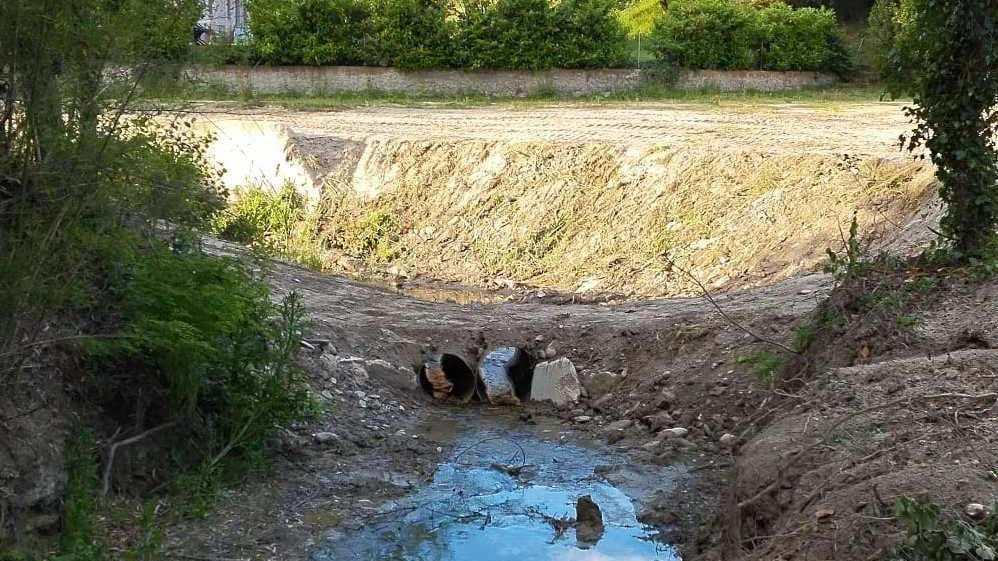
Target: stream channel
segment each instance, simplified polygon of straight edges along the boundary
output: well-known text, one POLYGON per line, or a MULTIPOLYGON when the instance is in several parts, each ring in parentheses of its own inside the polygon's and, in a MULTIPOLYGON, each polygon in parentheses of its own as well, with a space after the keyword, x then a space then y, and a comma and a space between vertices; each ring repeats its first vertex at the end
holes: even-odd
POLYGON ((671 492, 687 471, 681 466, 634 466, 623 457, 597 448, 591 443, 574 441, 561 424, 543 420, 533 426, 518 421, 507 413, 487 414, 487 407, 475 412, 441 412, 431 423, 418 427, 417 432, 455 441, 454 452, 436 469, 431 481, 419 484, 408 496, 385 503, 368 517, 360 529, 325 542, 312 552, 312 561, 620 561, 681 560, 675 546, 657 541, 655 530, 637 521, 638 505, 661 492, 671 492), (576 514, 576 501, 587 494, 601 509, 605 529, 595 542, 580 541, 571 522, 576 514))

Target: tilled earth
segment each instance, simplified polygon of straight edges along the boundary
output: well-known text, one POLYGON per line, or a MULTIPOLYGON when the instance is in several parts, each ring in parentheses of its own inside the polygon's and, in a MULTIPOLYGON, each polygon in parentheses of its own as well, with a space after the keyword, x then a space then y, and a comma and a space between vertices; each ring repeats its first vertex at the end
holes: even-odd
POLYGON ((330 112, 291 111, 274 108, 232 110, 224 104, 203 105, 194 111, 209 120, 214 118, 269 122, 286 125, 299 132, 359 141, 380 138, 428 141, 476 140, 495 141, 605 142, 634 146, 686 144, 712 145, 719 149, 727 147, 765 147, 774 153, 873 154, 895 155, 898 151, 897 139, 909 126, 902 110, 904 104, 891 102, 873 103, 844 102, 833 106, 815 108, 810 106, 790 104, 730 105, 715 108, 701 104, 674 104, 645 103, 622 107, 591 107, 572 105, 520 107, 443 108, 425 104, 416 109, 404 107, 372 107, 330 112))

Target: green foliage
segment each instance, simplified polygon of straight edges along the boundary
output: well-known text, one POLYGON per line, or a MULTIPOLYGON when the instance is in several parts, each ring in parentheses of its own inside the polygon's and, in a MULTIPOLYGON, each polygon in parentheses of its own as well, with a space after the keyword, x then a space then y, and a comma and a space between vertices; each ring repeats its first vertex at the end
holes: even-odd
POLYGON ((595 68, 612 66, 624 59, 625 31, 614 14, 615 0, 563 0, 554 9, 554 22, 557 32, 555 36, 557 44, 553 57, 552 66, 560 68, 595 68))
POLYGON ((852 70, 849 56, 845 49, 841 30, 837 22, 835 12, 827 8, 804 8, 794 9, 782 3, 774 3, 758 11, 758 31, 763 40, 761 67, 773 70, 821 70, 844 74, 852 70))
POLYGON ((906 497, 900 497, 895 504, 895 516, 904 525, 908 535, 907 542, 899 546, 894 551, 890 561, 992 561, 998 558, 998 503, 991 506, 989 518, 979 523, 973 523, 962 520, 952 520, 944 518, 938 506, 931 503, 922 503, 906 497))
POLYGON ((791 347, 795 352, 800 353, 806 351, 814 340, 818 332, 817 326, 804 326, 794 330, 794 340, 791 347))
POLYGON ((623 59, 624 33, 616 17, 614 0, 565 0, 554 5, 548 0, 467 0, 452 14, 450 4, 442 0, 251 0, 248 6, 257 59, 270 64, 309 64, 388 65, 403 69, 459 67, 463 68, 530 69, 534 70, 555 67, 601 67, 619 63, 623 59))
POLYGON ((785 360, 783 356, 764 351, 754 351, 736 358, 739 363, 748 366, 753 375, 762 380, 772 380, 774 376, 784 364, 785 360))
POLYGON ((758 59, 758 52, 756 24, 753 11, 731 0, 681 0, 670 4, 670 8, 655 26, 652 39, 653 49, 659 60, 671 65, 685 68, 708 69, 746 69, 755 67, 758 59))
MULTIPOLYGON (((108 65, 128 57, 144 64, 175 55, 169 46, 189 43, 189 26, 183 21, 192 14, 187 0, 9 0, 0 5, 0 219, 0 387, 13 375, 28 382, 33 370, 21 367, 61 342, 66 361, 89 369, 66 372, 72 396, 89 400, 87 409, 101 415, 101 425, 138 430, 164 423, 173 453, 147 458, 148 463, 223 475, 262 455, 265 438, 275 426, 302 417, 311 408, 303 379, 293 363, 304 322, 300 299, 293 294, 275 306, 266 286, 234 261, 210 257, 199 251, 197 228, 209 224, 225 198, 217 170, 208 164, 206 139, 183 120, 128 118, 135 81, 117 78, 108 65)), ((66 444, 68 480, 60 558, 81 561, 116 558, 102 549, 97 524, 97 462, 93 438, 83 429, 66 444)), ((159 541, 149 512, 143 518, 139 544, 125 559, 155 559, 159 541)))
POLYGON ((540 70, 552 66, 555 48, 553 39, 558 32, 548 0, 469 0, 465 5, 458 24, 458 34, 456 40, 463 58, 463 66, 472 69, 486 68, 540 70))
POLYGON ((346 226, 340 234, 340 242, 343 247, 355 255, 371 258, 379 262, 388 262, 396 258, 401 250, 400 245, 402 226, 398 218, 392 210, 385 208, 381 208, 364 215, 354 222, 346 226))
POLYGON ((98 475, 96 445, 92 434, 87 429, 77 428, 66 441, 66 456, 68 477, 63 506, 63 529, 60 539, 60 555, 58 559, 62 561, 98 561, 106 558, 104 550, 96 543, 97 532, 96 528, 98 475))
POLYGON ((793 8, 780 2, 771 3, 761 8, 731 0, 680 0, 671 4, 669 9, 656 25, 653 32, 653 49, 662 64, 685 68, 737 70, 750 69, 823 71, 844 75, 852 71, 853 66, 834 12, 826 8, 793 8))
POLYGON ((309 413, 309 399, 303 378, 293 361, 305 320, 300 298, 292 292, 279 306, 272 305, 266 285, 252 279, 237 261, 206 256, 196 251, 181 251, 153 248, 140 255, 120 284, 110 291, 121 316, 121 327, 111 336, 91 340, 83 347, 92 371, 110 385, 103 400, 141 404, 143 393, 158 392, 164 394, 145 415, 161 422, 182 419, 182 430, 188 433, 179 452, 189 466, 206 461, 212 468, 229 455, 244 456, 261 449, 272 428, 300 418, 309 413))
POLYGON ((215 234, 225 239, 249 245, 265 255, 273 255, 296 261, 315 269, 321 268, 322 243, 317 232, 318 212, 307 210, 305 201, 294 184, 287 183, 278 190, 274 191, 252 186, 243 189, 233 204, 215 216, 212 227, 215 234))
POLYGON ((626 34, 629 38, 644 37, 648 36, 652 31, 657 20, 663 16, 664 12, 660 0, 638 0, 623 9, 619 12, 617 17, 624 29, 626 34))
POLYGON ((347 65, 366 64, 375 64, 378 58, 369 3, 364 0, 251 0, 246 4, 255 48, 260 60, 273 64, 347 65))
MULTIPOLYGON (((910 26, 913 20, 913 5, 911 0, 876 0, 869 14, 867 32, 865 38, 866 48, 873 54, 872 59, 873 67, 881 76, 886 77, 895 73, 896 69, 892 67, 890 58, 898 40, 906 37, 910 31, 910 26)), ((893 79, 898 80, 896 75, 893 79)))
POLYGON ((375 0, 372 15, 380 63, 404 70, 450 67, 454 58, 452 37, 455 32, 453 20, 448 18, 448 3, 443 0, 375 0))
POLYGON ((829 259, 824 268, 825 272, 833 274, 837 280, 842 281, 853 279, 865 273, 870 265, 865 261, 860 243, 858 217, 854 214, 850 225, 849 236, 844 242, 844 252, 841 256, 830 248, 825 249, 829 259))
POLYGON ((914 131, 902 140, 902 145, 913 151, 925 147, 937 169, 941 197, 947 204, 947 212, 941 222, 942 232, 963 260, 986 260, 994 246, 995 229, 998 224, 998 156, 995 151, 995 124, 998 120, 998 73, 993 71, 998 63, 998 3, 975 0, 910 0, 911 21, 902 28, 889 55, 890 72, 890 92, 896 96, 912 93, 914 104, 905 111, 916 123, 914 131))

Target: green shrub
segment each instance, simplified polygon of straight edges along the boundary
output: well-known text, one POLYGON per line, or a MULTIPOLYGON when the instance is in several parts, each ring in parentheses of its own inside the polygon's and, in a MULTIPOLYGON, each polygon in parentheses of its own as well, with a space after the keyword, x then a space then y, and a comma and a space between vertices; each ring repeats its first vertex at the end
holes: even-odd
POLYGON ((602 67, 617 64, 623 59, 624 32, 615 15, 615 0, 566 0, 553 6, 549 0, 468 0, 452 15, 447 0, 250 0, 248 6, 257 60, 270 64, 347 65, 391 65, 401 69, 460 67, 474 69, 513 69, 536 70, 554 67, 602 67))
POLYGON ((458 22, 457 43, 463 57, 462 66, 472 69, 513 69, 536 70, 545 69, 553 66, 554 40, 558 32, 548 0, 472 0, 466 3, 458 22))
POLYGON ((670 8, 658 22, 653 32, 652 48, 661 63, 684 68, 703 69, 746 69, 755 67, 758 61, 756 19, 753 11, 731 0, 680 0, 670 4, 670 8))
POLYGON ((372 14, 378 55, 381 63, 405 70, 432 68, 442 68, 451 66, 454 57, 452 39, 454 24, 448 17, 448 4, 442 0, 375 0, 372 14))
POLYGON ((774 375, 778 372, 785 362, 785 357, 765 351, 753 351, 753 352, 737 357, 737 362, 746 365, 750 370, 754 376, 763 381, 772 381, 774 375))
POLYGON ((853 65, 834 12, 826 8, 793 8, 780 2, 774 2, 759 8, 733 0, 679 0, 673 4, 653 30, 652 44, 657 58, 662 65, 685 68, 743 70, 749 69, 822 71, 845 75, 852 71, 853 65))
POLYGON ((763 41, 761 67, 773 70, 824 70, 827 66, 827 62, 831 57, 829 37, 838 32, 838 26, 834 12, 826 8, 806 8, 794 9, 785 4, 776 3, 758 11, 758 30, 763 41))
POLYGON ((400 243, 402 232, 402 226, 397 215, 389 208, 380 208, 357 217, 344 220, 338 227, 337 241, 340 246, 352 254, 360 257, 369 258, 379 262, 387 262, 396 258, 401 250, 400 243))
POLYGON ((105 558, 104 550, 96 542, 98 471, 95 442, 92 434, 86 429, 78 428, 67 439, 65 451, 68 478, 63 502, 62 531, 60 538, 60 561, 98 561, 105 558))
POLYGON ((246 5, 258 57, 261 61, 271 64, 352 65, 377 64, 378 59, 370 7, 364 0, 252 0, 246 5))
POLYGON ((149 424, 181 420, 178 455, 186 468, 207 462, 213 469, 229 456, 244 457, 259 450, 274 427, 303 417, 311 406, 303 379, 293 361, 305 322, 300 299, 292 293, 279 305, 272 304, 266 284, 257 281, 235 260, 211 257, 194 250, 171 250, 155 245, 142 251, 120 279, 114 280, 109 296, 115 303, 120 325, 113 333, 87 341, 83 348, 96 382, 103 387, 101 402, 131 404, 144 411, 119 410, 123 423, 141 414, 149 424))
POLYGON ((294 184, 286 183, 281 189, 274 191, 252 186, 243 189, 234 203, 214 217, 212 231, 221 238, 248 245, 266 255, 271 255, 293 260, 315 269, 321 268, 321 257, 323 243, 318 232, 318 212, 308 210, 305 201, 294 184))
POLYGON ((892 62, 891 57, 904 57, 908 48, 903 44, 907 41, 917 40, 913 35, 914 12, 915 6, 911 0, 876 0, 870 12, 868 22, 868 29, 865 39, 868 50, 872 53, 873 67, 881 76, 898 78, 898 64, 892 62))
POLYGON ((623 60, 626 34, 624 29, 614 14, 615 0, 563 0, 554 10, 554 21, 558 32, 556 36, 557 44, 552 65, 561 68, 588 68, 614 66, 623 60))

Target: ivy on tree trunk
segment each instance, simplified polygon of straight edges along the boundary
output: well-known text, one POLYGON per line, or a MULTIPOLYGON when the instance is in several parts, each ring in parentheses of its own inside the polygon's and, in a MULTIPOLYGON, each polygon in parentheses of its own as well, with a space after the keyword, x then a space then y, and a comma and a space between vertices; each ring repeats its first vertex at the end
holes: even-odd
POLYGON ((905 111, 916 122, 912 134, 901 137, 902 146, 913 152, 925 146, 937 168, 941 196, 948 206, 942 225, 943 234, 951 239, 955 250, 965 259, 979 259, 992 251, 998 216, 998 164, 995 149, 996 104, 998 100, 998 0, 913 0, 915 21, 899 37, 890 56, 890 63, 900 78, 890 84, 891 93, 896 95, 912 94, 914 104, 905 111))

